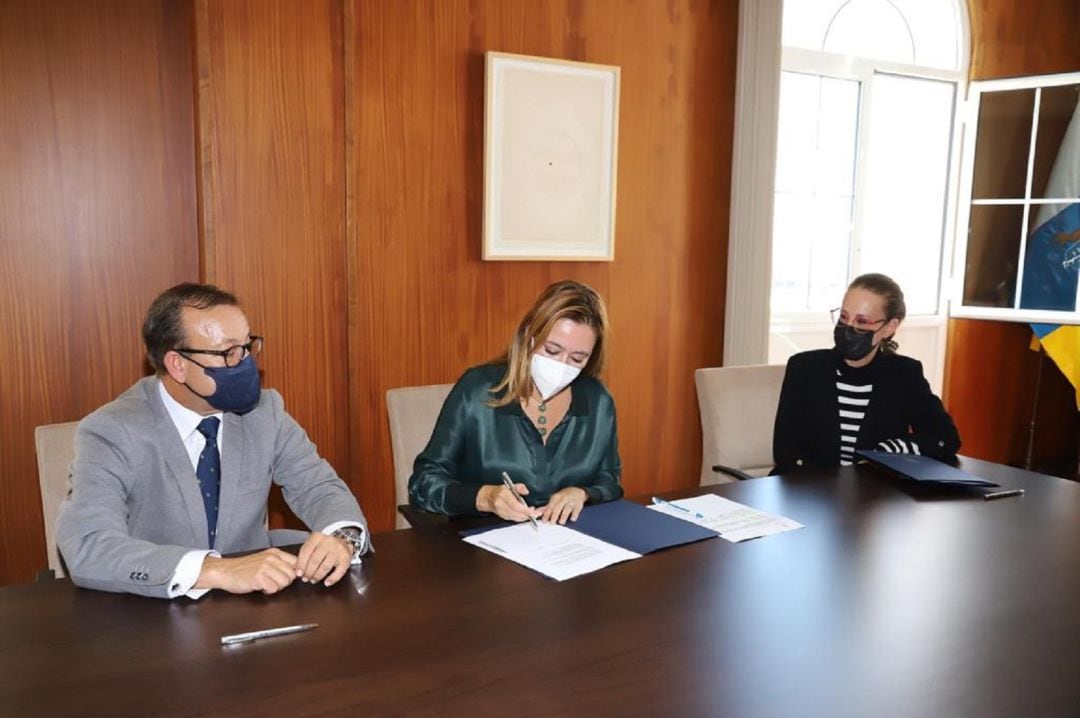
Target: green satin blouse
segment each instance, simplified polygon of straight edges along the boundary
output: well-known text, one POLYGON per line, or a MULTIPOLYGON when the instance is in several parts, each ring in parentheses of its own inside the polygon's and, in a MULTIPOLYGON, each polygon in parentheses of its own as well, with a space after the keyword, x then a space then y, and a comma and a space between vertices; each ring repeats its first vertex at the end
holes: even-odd
POLYGON ((410 503, 423 510, 451 515, 478 515, 475 498, 481 486, 502 484, 501 472, 506 471, 515 483, 525 483, 530 493, 524 498, 532 506, 544 506, 554 492, 573 485, 584 489, 593 504, 622 497, 615 408, 612 397, 598 379, 582 376, 573 382, 571 403, 563 420, 551 430, 546 444, 518 403, 494 409, 485 404, 493 397, 488 390, 501 381, 506 372, 506 364, 488 364, 469 369, 457 382, 446 399, 427 447, 416 459, 409 482, 410 503))

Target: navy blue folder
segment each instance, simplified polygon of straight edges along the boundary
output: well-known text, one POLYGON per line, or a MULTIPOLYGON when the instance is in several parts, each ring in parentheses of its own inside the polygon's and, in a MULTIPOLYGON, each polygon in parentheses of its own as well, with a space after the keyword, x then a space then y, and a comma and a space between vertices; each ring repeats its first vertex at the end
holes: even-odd
POLYGON ((688 521, 673 517, 627 500, 620 500, 584 507, 576 523, 567 525, 585 534, 640 554, 645 554, 662 549, 717 537, 717 532, 688 521))
POLYGON ((985 480, 926 456, 910 454, 897 454, 874 450, 858 450, 857 454, 872 463, 885 468, 905 478, 930 484, 984 487, 997 487, 999 484, 985 480))
MULTIPOLYGON (((717 537, 716 531, 650 509, 626 499, 584 507, 576 522, 568 522, 566 526, 582 533, 639 554, 647 554, 658 550, 717 537)), ((494 526, 459 532, 464 536, 476 534, 507 525, 494 526)))

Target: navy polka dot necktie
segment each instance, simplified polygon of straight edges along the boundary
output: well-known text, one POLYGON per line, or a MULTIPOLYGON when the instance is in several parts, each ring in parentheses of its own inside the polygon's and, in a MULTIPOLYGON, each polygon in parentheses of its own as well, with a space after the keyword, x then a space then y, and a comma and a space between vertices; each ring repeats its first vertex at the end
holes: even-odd
POLYGON ((217 443, 217 436, 220 419, 216 417, 208 417, 200 422, 197 429, 206 439, 206 444, 199 458, 196 473, 207 519, 209 548, 214 548, 215 543, 219 496, 220 476, 220 455, 217 443))

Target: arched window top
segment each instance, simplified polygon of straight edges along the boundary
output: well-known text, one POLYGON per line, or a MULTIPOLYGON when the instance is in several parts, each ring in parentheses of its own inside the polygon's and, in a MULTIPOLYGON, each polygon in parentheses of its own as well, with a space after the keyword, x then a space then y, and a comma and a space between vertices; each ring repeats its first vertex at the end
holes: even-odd
POLYGON ((962 65, 961 0, 784 0, 782 39, 783 45, 889 62, 960 71, 962 65))

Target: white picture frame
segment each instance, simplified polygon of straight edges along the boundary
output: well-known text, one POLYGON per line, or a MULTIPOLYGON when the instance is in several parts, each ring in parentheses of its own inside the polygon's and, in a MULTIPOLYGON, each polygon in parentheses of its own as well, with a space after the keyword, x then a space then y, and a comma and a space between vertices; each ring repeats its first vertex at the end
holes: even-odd
POLYGON ((485 78, 485 114, 483 260, 527 261, 613 261, 614 241, 620 69, 612 66, 487 51, 485 78))

